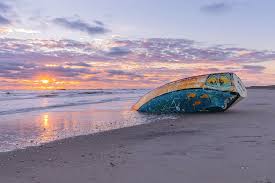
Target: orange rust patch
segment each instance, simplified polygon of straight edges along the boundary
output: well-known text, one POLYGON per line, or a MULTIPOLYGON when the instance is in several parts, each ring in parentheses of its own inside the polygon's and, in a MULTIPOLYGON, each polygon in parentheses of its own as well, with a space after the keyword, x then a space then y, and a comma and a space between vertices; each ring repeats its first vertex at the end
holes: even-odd
POLYGON ((201 104, 201 101, 198 101, 198 100, 194 102, 193 106, 196 106, 201 104))
POLYGON ((210 97, 206 94, 204 94, 200 96, 200 98, 205 99, 205 98, 209 98, 210 97))
POLYGON ((196 94, 194 93, 190 93, 187 95, 189 98, 193 98, 196 97, 196 94))

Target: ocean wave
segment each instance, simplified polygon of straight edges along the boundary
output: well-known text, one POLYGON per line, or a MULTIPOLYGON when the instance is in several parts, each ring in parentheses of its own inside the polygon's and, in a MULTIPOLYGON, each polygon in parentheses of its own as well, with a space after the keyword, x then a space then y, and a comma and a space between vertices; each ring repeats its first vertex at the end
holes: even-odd
POLYGON ((52 97, 56 97, 60 95, 57 94, 44 94, 36 96, 38 97, 47 98, 52 97))
MULTIPOLYGON (((19 109, 3 111, 0 111, 0 115, 6 115, 18 113, 32 112, 33 111, 46 110, 65 107, 70 107, 83 105, 94 104, 104 103, 116 101, 119 101, 123 98, 119 97, 114 97, 116 98, 105 99, 97 101, 79 101, 72 103, 68 103, 52 105, 47 106, 43 107, 32 107, 19 109)), ((122 99, 125 100, 125 98, 122 99)))
POLYGON ((39 98, 55 98, 74 97, 82 97, 86 95, 88 96, 92 96, 97 95, 95 96, 103 95, 122 94, 128 94, 135 93, 138 91, 135 89, 115 89, 113 90, 109 89, 105 90, 98 89, 100 90, 61 90, 41 91, 22 91, 18 90, 12 91, 0 91, 0 101, 19 100, 23 100, 39 98))
POLYGON ((85 94, 89 95, 96 94, 112 94, 115 92, 107 91, 86 91, 84 92, 80 92, 77 94, 85 94))

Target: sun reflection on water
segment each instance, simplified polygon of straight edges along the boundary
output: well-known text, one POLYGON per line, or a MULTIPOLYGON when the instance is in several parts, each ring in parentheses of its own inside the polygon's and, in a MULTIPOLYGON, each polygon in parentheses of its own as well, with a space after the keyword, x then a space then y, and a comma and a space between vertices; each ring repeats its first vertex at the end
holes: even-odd
POLYGON ((46 142, 50 141, 51 140, 55 140, 56 138, 54 132, 54 127, 52 121, 52 116, 48 113, 42 113, 38 122, 40 128, 40 132, 36 139, 37 141, 46 142))
MULTIPOLYGON (((132 111, 126 109, 122 110, 106 110, 89 108, 82 110, 60 111, 52 111, 42 112, 36 116, 36 126, 31 133, 32 134, 31 141, 35 142, 35 144, 41 144, 56 140, 74 136, 83 135, 105 131, 139 124, 143 123, 147 120, 140 119, 147 116, 142 116, 132 111)), ((114 103, 115 106, 120 105, 121 108, 125 108, 125 104, 114 103)))
POLYGON ((49 124, 48 125, 49 119, 49 115, 48 114, 44 114, 43 117, 43 124, 44 128, 47 128, 49 124))

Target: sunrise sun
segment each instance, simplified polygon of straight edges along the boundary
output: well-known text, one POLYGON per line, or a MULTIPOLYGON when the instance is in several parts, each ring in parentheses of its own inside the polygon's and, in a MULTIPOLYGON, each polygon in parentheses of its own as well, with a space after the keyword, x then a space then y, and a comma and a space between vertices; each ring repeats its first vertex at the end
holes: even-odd
POLYGON ((42 79, 44 80, 40 80, 42 84, 48 84, 50 81, 47 79, 42 79))

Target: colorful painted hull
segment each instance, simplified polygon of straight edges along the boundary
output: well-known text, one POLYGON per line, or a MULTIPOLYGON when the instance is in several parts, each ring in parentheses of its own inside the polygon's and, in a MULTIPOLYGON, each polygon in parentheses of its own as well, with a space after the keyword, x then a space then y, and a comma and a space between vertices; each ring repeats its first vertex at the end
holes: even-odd
POLYGON ((196 76, 172 82, 155 89, 145 95, 132 107, 133 109, 141 112, 156 113, 180 113, 205 112, 212 112, 225 111, 231 106, 247 96, 247 92, 245 87, 240 79, 236 74, 232 73, 216 73, 212 74, 196 76))

